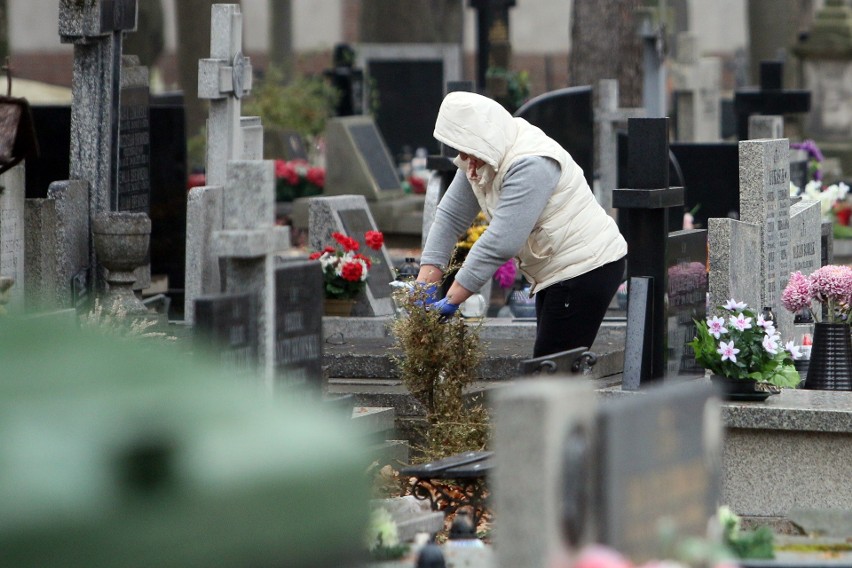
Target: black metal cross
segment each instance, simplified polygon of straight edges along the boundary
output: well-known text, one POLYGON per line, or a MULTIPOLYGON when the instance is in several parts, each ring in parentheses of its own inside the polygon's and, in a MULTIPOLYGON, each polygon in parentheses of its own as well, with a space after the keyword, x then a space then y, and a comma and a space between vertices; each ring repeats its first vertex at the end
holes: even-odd
POLYGON ((748 120, 752 114, 779 115, 809 112, 811 105, 811 91, 801 90, 783 89, 783 61, 763 61, 760 65, 760 85, 759 89, 752 88, 735 91, 734 102, 734 109, 737 116, 737 134, 739 140, 748 140, 748 120))
POLYGON ((469 6, 477 10, 477 83, 476 88, 480 90, 484 89, 486 73, 489 65, 490 53, 490 44, 489 35, 493 24, 497 21, 503 21, 508 31, 509 21, 508 13, 510 8, 515 6, 517 0, 469 0, 469 6))

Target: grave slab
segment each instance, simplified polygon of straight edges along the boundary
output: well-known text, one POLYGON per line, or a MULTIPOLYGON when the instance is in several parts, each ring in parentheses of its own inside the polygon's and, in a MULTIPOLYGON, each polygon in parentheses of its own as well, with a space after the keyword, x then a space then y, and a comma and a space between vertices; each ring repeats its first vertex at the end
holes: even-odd
POLYGON ((25 173, 23 165, 18 165, 0 176, 0 235, 0 276, 14 278, 14 284, 11 289, 6 309, 10 312, 19 312, 24 309, 25 299, 25 173))

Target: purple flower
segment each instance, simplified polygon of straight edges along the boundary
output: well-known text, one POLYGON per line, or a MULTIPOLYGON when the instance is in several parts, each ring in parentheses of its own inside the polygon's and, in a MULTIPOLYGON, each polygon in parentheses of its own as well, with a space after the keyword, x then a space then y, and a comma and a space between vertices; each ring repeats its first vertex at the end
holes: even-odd
POLYGON ((514 259, 510 259, 498 268, 493 277, 502 288, 510 288, 514 283, 517 271, 514 261, 514 259))
POLYGON ((767 335, 769 334, 763 336, 762 344, 765 350, 769 353, 773 355, 778 354, 778 340, 779 336, 775 335, 767 335))
POLYGON ((811 274, 809 292, 811 297, 822 302, 848 302, 852 293, 852 268, 844 265, 827 265, 818 269, 811 274))
POLYGON ((740 350, 734 347, 734 342, 732 339, 728 344, 723 341, 719 343, 719 349, 716 350, 721 356, 721 361, 729 360, 734 363, 736 363, 736 354, 740 352, 740 350))
POLYGON ((787 342, 785 346, 786 350, 790 353, 792 359, 796 360, 801 357, 801 346, 796 346, 792 340, 787 342))
POLYGON ((784 306, 789 312, 796 313, 810 306, 811 300, 809 279, 803 275, 799 270, 790 275, 788 284, 782 293, 781 301, 784 306))
POLYGON ((721 335, 727 333, 727 330, 724 326, 725 320, 720 317, 713 317, 707 321, 708 327, 708 332, 712 335, 717 339, 719 339, 721 335))
POLYGON ((736 316, 729 316, 729 323, 739 331, 743 331, 752 327, 751 322, 752 318, 743 315, 745 314, 741 313, 736 316))

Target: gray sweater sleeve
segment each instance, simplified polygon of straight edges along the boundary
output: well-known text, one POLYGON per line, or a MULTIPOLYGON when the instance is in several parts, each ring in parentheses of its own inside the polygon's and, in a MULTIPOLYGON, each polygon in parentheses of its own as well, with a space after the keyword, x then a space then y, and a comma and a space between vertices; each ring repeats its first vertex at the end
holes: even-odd
MULTIPOLYGON (((479 290, 493 275, 500 266, 519 252, 534 227, 558 182, 561 173, 558 163, 550 158, 535 156, 520 159, 511 166, 505 175, 498 203, 488 228, 472 247, 455 279, 463 287, 474 292, 479 290)), ((422 264, 446 265, 458 236, 466 230, 479 210, 479 206, 464 173, 459 171, 438 207, 435 223, 430 231, 421 259, 422 264), (443 257, 433 253, 433 245, 446 247, 447 252, 443 257), (440 226, 442 235, 435 234, 435 226, 440 226)))

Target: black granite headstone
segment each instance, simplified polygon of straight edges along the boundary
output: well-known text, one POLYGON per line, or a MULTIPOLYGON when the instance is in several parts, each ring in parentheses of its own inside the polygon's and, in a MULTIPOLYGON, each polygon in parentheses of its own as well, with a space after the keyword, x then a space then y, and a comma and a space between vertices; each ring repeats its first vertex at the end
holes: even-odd
POLYGON ((708 278, 707 269, 707 230, 685 230, 670 233, 667 248, 667 272, 668 282, 666 314, 668 323, 667 336, 667 376, 672 376, 692 374, 703 375, 705 369, 696 363, 693 350, 685 345, 695 337, 695 320, 705 319, 707 308, 708 278))
POLYGON ((677 163, 678 173, 672 173, 673 182, 684 187, 684 209, 688 211, 695 210, 694 220, 698 227, 707 228, 709 218, 739 217, 739 157, 737 143, 718 142, 720 143, 671 143, 670 149, 677 163), (682 176, 680 181, 676 175, 682 176))
POLYGON ((388 266, 383 260, 381 253, 366 246, 364 235, 365 231, 378 230, 371 222, 366 210, 360 209, 345 209, 338 212, 346 235, 358 241, 360 246, 359 252, 371 259, 372 265, 367 282, 370 291, 375 299, 384 298, 390 298, 392 294, 392 289, 389 283, 396 278, 392 266, 388 266))
POLYGON ((119 155, 119 176, 117 189, 117 210, 121 211, 149 213, 151 193, 151 157, 150 108, 149 91, 147 87, 130 87, 122 89, 121 93, 119 130, 120 134, 119 155))
MULTIPOLYGON (((185 268, 187 165, 185 125, 185 114, 182 95, 165 95, 150 98, 150 140, 147 148, 150 153, 150 214, 152 221, 152 229, 150 250, 152 274, 168 274, 170 290, 178 291, 183 289, 185 268)), ((69 106, 37 105, 32 107, 40 153, 38 157, 28 160, 26 171, 26 198, 45 198, 51 182, 69 179, 70 131, 71 112, 69 106)), ((183 302, 172 301, 171 306, 182 306, 183 302)))
POLYGON ((198 351, 203 357, 217 356, 219 364, 233 374, 248 375, 255 373, 258 367, 257 302, 255 294, 239 294, 203 297, 195 299, 195 316, 194 337, 199 347, 198 351))
POLYGON ((274 368, 276 386, 304 388, 318 398, 322 392, 322 356, 323 274, 319 263, 314 261, 290 261, 275 270, 275 318, 276 322, 274 368))
POLYGON ((369 124, 352 124, 349 129, 357 151, 361 154, 371 174, 378 186, 379 190, 391 190, 398 191, 400 187, 400 182, 393 163, 375 125, 369 124))
POLYGON ((592 188, 594 177, 594 152, 595 148, 594 125, 593 91, 590 86, 580 86, 561 89, 545 93, 530 100, 515 112, 515 116, 523 118, 543 131, 566 149, 583 171, 587 181, 592 188))
POLYGON ((397 156, 401 154, 405 145, 412 148, 425 147, 430 155, 439 152, 439 144, 433 136, 434 125, 443 96, 444 86, 444 64, 441 58, 417 60, 401 59, 368 60, 367 65, 371 88, 377 94, 378 106, 376 113, 376 123, 392 155, 397 156))

